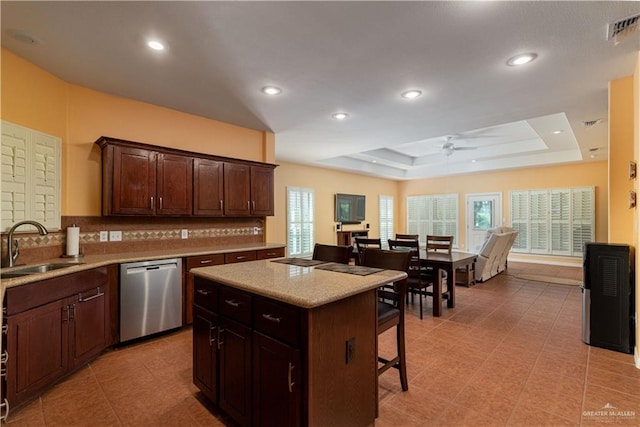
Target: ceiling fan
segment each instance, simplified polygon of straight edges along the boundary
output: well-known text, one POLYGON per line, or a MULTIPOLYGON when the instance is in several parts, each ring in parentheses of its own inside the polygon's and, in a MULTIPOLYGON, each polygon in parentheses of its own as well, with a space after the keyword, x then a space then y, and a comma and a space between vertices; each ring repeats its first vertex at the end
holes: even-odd
POLYGON ((458 147, 451 141, 457 138, 452 136, 447 136, 446 141, 442 144, 441 148, 443 152, 444 155, 448 157, 452 155, 455 151, 470 150, 474 150, 478 148, 476 147, 458 147))

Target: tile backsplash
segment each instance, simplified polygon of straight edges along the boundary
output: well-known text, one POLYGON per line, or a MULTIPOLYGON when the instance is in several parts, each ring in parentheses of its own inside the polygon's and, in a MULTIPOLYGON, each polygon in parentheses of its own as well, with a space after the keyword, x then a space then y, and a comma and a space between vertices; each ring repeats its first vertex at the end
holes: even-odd
MULTIPOLYGON (((66 248, 66 227, 73 225, 80 227, 80 252, 89 255, 139 251, 201 247, 248 243, 264 242, 264 222, 262 218, 187 218, 91 217, 69 216, 62 218, 62 228, 58 231, 52 231, 44 236, 34 233, 15 233, 14 237, 20 249, 19 263, 31 263, 62 256, 66 248), (123 240, 100 242, 100 231, 120 231, 123 240), (183 239, 182 230, 187 230, 187 238, 183 239)), ((4 260, 7 250, 7 236, 5 232, 2 236, 2 255, 4 260)))

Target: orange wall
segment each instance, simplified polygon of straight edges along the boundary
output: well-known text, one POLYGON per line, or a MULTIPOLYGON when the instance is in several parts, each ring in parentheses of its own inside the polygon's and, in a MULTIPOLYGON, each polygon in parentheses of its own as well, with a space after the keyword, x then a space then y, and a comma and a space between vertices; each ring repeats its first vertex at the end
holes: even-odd
POLYGON ((609 207, 609 242, 634 245, 633 233, 634 229, 635 210, 628 207, 628 192, 634 189, 635 182, 629 179, 628 173, 630 161, 634 160, 634 124, 633 75, 609 83, 609 207))
POLYGON ((244 128, 149 104, 109 95, 66 83, 2 48, 2 119, 50 134, 61 137, 63 147, 62 216, 101 215, 101 197, 100 193, 101 173, 100 152, 94 141, 102 135, 199 152, 257 161, 272 161, 274 156, 273 138, 269 133, 244 128))
MULTIPOLYGON (((399 199, 403 200, 409 195, 432 194, 457 193, 459 197, 459 217, 461 221, 459 228, 459 246, 464 248, 466 244, 466 195, 474 193, 502 193, 502 201, 504 225, 510 225, 509 198, 509 191, 514 190, 558 188, 594 186, 596 198, 596 241, 607 242, 608 217, 607 212, 608 191, 607 186, 607 162, 599 162, 501 171, 495 172, 451 176, 444 178, 416 180, 400 183, 399 199)), ((399 207, 398 226, 402 229, 406 228, 406 209, 404 204, 399 207)))
POLYGON ((275 172, 275 205, 276 213, 273 226, 269 228, 273 232, 271 241, 286 243, 286 190, 288 186, 309 188, 314 189, 315 199, 315 241, 324 244, 336 244, 337 238, 334 217, 335 193, 362 194, 366 196, 366 221, 360 225, 345 225, 344 230, 364 230, 366 222, 370 224, 370 236, 375 237, 379 236, 379 220, 378 201, 379 195, 395 196, 396 207, 400 203, 396 196, 398 185, 395 181, 358 175, 327 169, 282 162, 275 172))

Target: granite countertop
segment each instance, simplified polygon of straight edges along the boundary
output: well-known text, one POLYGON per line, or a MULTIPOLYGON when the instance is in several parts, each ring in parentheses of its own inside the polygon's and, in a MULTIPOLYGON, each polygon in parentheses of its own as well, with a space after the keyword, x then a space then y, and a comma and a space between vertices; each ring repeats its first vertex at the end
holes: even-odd
POLYGON ((304 308, 313 308, 355 295, 407 277, 406 273, 398 271, 384 270, 367 275, 359 275, 340 272, 322 270, 315 267, 309 267, 279 263, 272 259, 194 268, 189 271, 196 276, 211 280, 239 289, 304 308))
POLYGON ((161 250, 140 251, 125 253, 94 255, 89 255, 79 258, 59 258, 44 260, 35 264, 25 265, 2 269, 2 273, 34 265, 53 263, 71 263, 75 266, 13 278, 2 279, 0 296, 4 294, 5 289, 69 274, 100 267, 115 264, 180 257, 239 252, 243 251, 282 248, 285 244, 265 243, 227 245, 223 246, 161 250))

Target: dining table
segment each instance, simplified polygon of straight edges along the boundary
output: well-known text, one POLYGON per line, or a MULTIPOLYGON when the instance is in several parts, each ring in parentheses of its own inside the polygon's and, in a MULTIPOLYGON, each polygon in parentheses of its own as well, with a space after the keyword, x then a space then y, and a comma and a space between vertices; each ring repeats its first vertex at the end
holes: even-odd
MULTIPOLYGON (((456 251, 449 253, 445 252, 429 251, 425 249, 420 249, 420 260, 423 267, 428 267, 443 270, 447 273, 448 284, 445 296, 447 300, 447 308, 455 308, 455 285, 456 281, 455 274, 457 268, 466 268, 470 271, 473 271, 473 264, 476 262, 477 254, 468 252, 456 251)), ((441 316, 441 308, 443 295, 442 288, 442 280, 435 280, 433 286, 433 316, 437 317, 441 316)))

